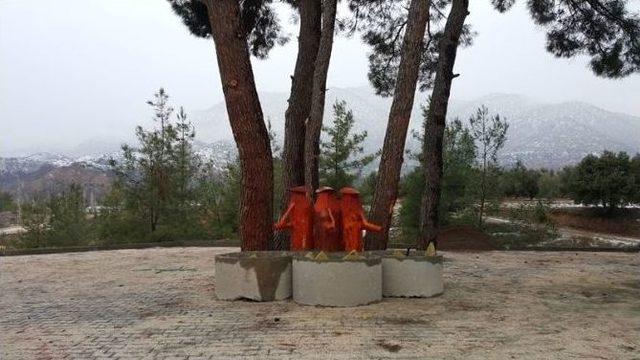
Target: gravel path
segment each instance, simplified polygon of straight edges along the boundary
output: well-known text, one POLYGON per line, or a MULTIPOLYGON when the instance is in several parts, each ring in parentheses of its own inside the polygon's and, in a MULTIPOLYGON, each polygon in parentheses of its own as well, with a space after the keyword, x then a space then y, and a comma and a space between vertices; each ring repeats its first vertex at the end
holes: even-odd
POLYGON ((341 359, 389 359, 393 358, 482 359, 640 359, 640 258, 638 254, 615 253, 523 252, 444 253, 446 294, 432 299, 386 299, 380 303, 363 307, 342 309, 301 306, 289 301, 271 303, 225 302, 215 300, 213 260, 215 254, 232 250, 221 248, 171 248, 164 249, 128 250, 30 256, 0 257, 0 359, 232 359, 236 358, 341 359))

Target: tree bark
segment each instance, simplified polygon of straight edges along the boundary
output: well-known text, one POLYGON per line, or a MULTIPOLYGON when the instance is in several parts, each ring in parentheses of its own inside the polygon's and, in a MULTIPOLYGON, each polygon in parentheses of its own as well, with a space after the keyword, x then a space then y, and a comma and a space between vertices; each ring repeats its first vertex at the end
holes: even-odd
POLYGON ((304 184, 304 157, 305 121, 309 115, 311 107, 315 66, 321 35, 321 17, 322 13, 320 0, 300 0, 299 4, 300 22, 300 27, 298 39, 298 52, 295 69, 292 79, 291 93, 288 102, 288 107, 285 113, 285 134, 283 151, 284 171, 284 190, 288 197, 289 188, 304 184))
POLYGON ((319 146, 324 113, 327 77, 331 58, 336 16, 337 0, 324 0, 323 6, 322 23, 322 31, 318 53, 315 64, 315 70, 313 78, 313 87, 311 109, 306 126, 304 155, 305 183, 310 189, 317 189, 319 186, 319 156, 320 150, 319 146))
MULTIPOLYGON (((285 130, 283 150, 283 190, 282 199, 284 208, 289 201, 289 189, 304 184, 304 161, 305 121, 309 115, 311 107, 312 92, 315 63, 318 51, 321 33, 321 0, 299 0, 300 27, 298 38, 298 53, 292 81, 291 91, 287 109, 285 113, 285 130)), ((278 250, 285 250, 288 240, 285 232, 280 232, 274 240, 273 249, 278 250)))
POLYGON ((218 65, 228 114, 234 138, 238 148, 241 166, 241 188, 239 232, 242 251, 259 250, 266 250, 272 234, 273 203, 273 167, 269 136, 264 121, 261 107, 255 85, 247 42, 247 36, 241 23, 239 2, 235 0, 207 0, 208 13, 215 45, 218 65))
POLYGON ((452 81, 454 77, 453 71, 458 47, 465 19, 468 14, 468 0, 453 0, 451 9, 445 25, 444 34, 439 45, 439 55, 436 75, 425 128, 423 147, 423 156, 426 184, 421 202, 420 233, 418 244, 418 249, 426 249, 429 243, 433 242, 437 246, 437 237, 439 229, 439 207, 443 166, 443 140, 446 123, 446 117, 452 81))
POLYGON ((423 41, 429 17, 430 0, 412 0, 409 9, 407 24, 403 41, 401 57, 392 105, 390 111, 378 173, 370 216, 370 222, 382 225, 383 232, 377 233, 368 233, 365 240, 366 248, 370 250, 379 250, 386 249, 390 224, 394 206, 396 201, 407 132, 413 105, 421 60, 423 41))
MULTIPOLYGON (((482 168, 481 187, 480 210, 479 209, 478 227, 481 229, 483 225, 483 220, 484 212, 486 197, 486 186, 487 164, 487 153, 486 144, 483 144, 483 163, 482 168)), ((483 119, 483 133, 485 133, 485 123, 483 119)))

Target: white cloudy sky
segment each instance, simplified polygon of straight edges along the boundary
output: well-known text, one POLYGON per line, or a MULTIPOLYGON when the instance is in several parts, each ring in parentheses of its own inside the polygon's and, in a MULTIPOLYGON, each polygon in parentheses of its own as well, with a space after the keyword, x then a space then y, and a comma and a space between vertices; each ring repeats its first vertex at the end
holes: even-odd
MULTIPOLYGON (((222 96, 212 40, 192 38, 164 0, 0 0, 0 155, 27 148, 43 150, 74 145, 87 140, 130 137, 134 125, 149 120, 149 112, 144 102, 160 85, 167 89, 176 104, 184 105, 189 110, 205 109, 222 100, 222 96)), ((640 116, 640 75, 635 75, 622 80, 606 80, 595 77, 586 66, 587 58, 556 59, 544 51, 544 33, 532 24, 521 4, 507 14, 500 14, 490 9, 489 1, 473 0, 469 22, 478 33, 473 47, 461 51, 456 67, 461 76, 455 80, 452 97, 458 99, 470 99, 496 92, 524 94, 543 101, 557 102, 569 100, 586 101, 606 109, 640 116)), ((367 85, 367 48, 355 37, 351 39, 340 38, 336 40, 328 82, 329 86, 342 87, 367 85)), ((293 40, 288 45, 275 49, 266 61, 254 60, 254 70, 259 91, 288 92, 296 54, 296 44, 293 40)), ((295 40, 296 26, 290 22, 291 15, 283 6, 282 19, 295 40)))

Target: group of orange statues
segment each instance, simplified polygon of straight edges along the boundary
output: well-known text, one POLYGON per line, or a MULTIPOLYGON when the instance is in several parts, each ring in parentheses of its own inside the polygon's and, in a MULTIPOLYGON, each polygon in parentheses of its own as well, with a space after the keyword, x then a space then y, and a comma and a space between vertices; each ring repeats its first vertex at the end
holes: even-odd
POLYGON ((364 215, 364 210, 357 190, 347 187, 343 188, 339 191, 340 197, 338 198, 333 188, 327 187, 321 187, 316 190, 316 200, 314 205, 309 189, 304 186, 292 188, 288 207, 286 211, 274 226, 276 230, 290 229, 291 235, 291 251, 318 250, 327 252, 346 251, 363 251, 364 247, 362 236, 362 230, 378 232, 383 229, 379 226, 368 222, 364 215))

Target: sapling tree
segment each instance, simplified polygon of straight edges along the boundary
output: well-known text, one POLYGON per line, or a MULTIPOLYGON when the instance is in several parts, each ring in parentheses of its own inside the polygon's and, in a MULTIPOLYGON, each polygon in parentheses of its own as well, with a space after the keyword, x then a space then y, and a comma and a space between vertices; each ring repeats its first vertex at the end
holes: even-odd
POLYGON ((377 155, 363 155, 364 151, 362 145, 367 136, 367 132, 352 133, 354 122, 353 114, 347 107, 345 101, 338 101, 333 105, 334 115, 334 122, 332 127, 323 127, 326 137, 326 141, 321 141, 321 154, 319 164, 321 185, 330 186, 337 190, 345 186, 351 186, 360 173, 363 167, 367 165, 373 161, 377 155))
POLYGON ((122 161, 111 159, 110 163, 116 176, 114 187, 122 196, 122 203, 113 205, 128 212, 146 228, 148 233, 155 233, 159 225, 187 226, 190 210, 195 198, 194 189, 194 181, 201 165, 193 150, 194 129, 187 119, 186 113, 180 108, 174 119, 174 110, 169 103, 169 97, 165 90, 161 88, 148 103, 153 108, 155 127, 147 130, 139 125, 136 129, 136 135, 139 142, 138 146, 123 145, 122 161))
POLYGON ((194 180, 202 165, 201 160, 195 153, 193 147, 193 141, 195 137, 195 129, 188 119, 184 110, 181 106, 176 114, 175 129, 175 144, 171 154, 171 160, 175 165, 175 171, 170 174, 175 188, 174 203, 173 207, 174 215, 180 221, 186 222, 190 215, 189 213, 195 197, 194 190, 194 180))
POLYGON ((478 226, 482 227, 487 191, 487 175, 490 167, 496 163, 498 151, 503 147, 506 139, 506 134, 509 126, 505 119, 502 118, 498 115, 490 116, 489 111, 485 105, 477 109, 476 114, 469 119, 471 134, 475 141, 478 147, 479 165, 481 170, 480 189, 480 204, 478 226))

